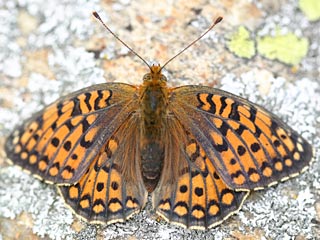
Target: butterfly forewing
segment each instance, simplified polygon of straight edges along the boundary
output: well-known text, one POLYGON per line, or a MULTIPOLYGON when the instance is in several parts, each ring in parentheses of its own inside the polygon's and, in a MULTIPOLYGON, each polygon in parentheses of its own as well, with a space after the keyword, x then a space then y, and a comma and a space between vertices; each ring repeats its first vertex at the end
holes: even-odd
POLYGON ((84 173, 100 151, 103 144, 137 107, 136 87, 125 84, 115 83, 101 84, 86 88, 60 99, 29 119, 22 125, 17 128, 8 138, 6 142, 5 148, 7 155, 15 165, 19 165, 33 174, 38 176, 45 181, 62 184, 68 184, 77 182, 84 173))
POLYGON ((283 123, 280 119, 261 107, 246 100, 220 90, 202 86, 184 86, 173 90, 171 97, 171 109, 187 131, 191 132, 204 150, 216 169, 218 174, 229 188, 246 190, 262 188, 289 177, 297 175, 307 167, 312 158, 312 147, 301 137, 293 130, 283 123))
POLYGON ((167 123, 167 132, 163 140, 171 144, 166 146, 166 157, 164 160, 164 165, 161 179, 157 188, 153 194, 153 204, 158 214, 163 217, 168 221, 188 228, 197 229, 206 229, 217 225, 234 213, 240 208, 248 193, 248 191, 236 192, 228 187, 219 176, 213 164, 193 135, 184 129, 177 119, 171 117, 167 123))
POLYGON ((139 159, 140 151, 139 146, 139 132, 140 130, 139 119, 137 115, 131 115, 122 125, 119 130, 108 139, 84 175, 77 184, 69 186, 60 186, 60 191, 66 202, 77 214, 91 222, 111 223, 124 221, 135 213, 140 211, 145 204, 147 196, 147 192, 143 184, 140 168, 139 159))

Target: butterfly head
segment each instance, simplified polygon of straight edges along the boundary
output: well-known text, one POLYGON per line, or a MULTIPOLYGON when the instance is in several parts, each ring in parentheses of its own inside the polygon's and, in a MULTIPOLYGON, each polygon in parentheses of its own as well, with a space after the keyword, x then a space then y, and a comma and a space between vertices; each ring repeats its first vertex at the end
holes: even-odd
POLYGON ((160 64, 152 64, 154 65, 150 66, 150 72, 144 75, 143 80, 144 85, 153 86, 159 85, 162 86, 166 86, 167 80, 166 76, 162 74, 160 64))

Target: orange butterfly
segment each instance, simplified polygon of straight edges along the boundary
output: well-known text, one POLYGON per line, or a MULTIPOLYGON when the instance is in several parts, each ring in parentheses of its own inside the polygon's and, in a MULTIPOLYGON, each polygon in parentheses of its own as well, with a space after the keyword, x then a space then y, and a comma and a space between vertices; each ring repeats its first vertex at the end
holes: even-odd
MULTIPOLYGON (((158 214, 168 221, 191 229, 206 229, 219 224, 239 209, 251 190, 260 189, 297 175, 307 168, 312 158, 312 149, 311 145, 277 117, 263 108, 244 99, 218 89, 202 86, 185 86, 174 88, 167 87, 167 80, 160 70, 177 55, 162 67, 155 65, 149 66, 150 72, 144 76, 142 85, 138 87, 122 83, 105 83, 86 88, 61 98, 32 117, 19 127, 8 137, 5 147, 7 155, 15 165, 19 165, 45 181, 58 185, 61 194, 74 212, 90 222, 109 223, 124 221, 143 208, 147 200, 148 193, 152 193, 152 203, 158 214)), ((223 18, 218 18, 209 30, 223 18)), ((95 17, 102 22, 98 14, 94 13, 95 17)), ((128 46, 115 36, 119 40, 131 50, 128 46)))

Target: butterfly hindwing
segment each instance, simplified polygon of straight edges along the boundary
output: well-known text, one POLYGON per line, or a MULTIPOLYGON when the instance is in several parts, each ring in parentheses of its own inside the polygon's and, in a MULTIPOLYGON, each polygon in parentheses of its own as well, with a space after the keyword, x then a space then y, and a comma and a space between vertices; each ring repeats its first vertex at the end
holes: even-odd
POLYGON ((296 175, 307 168, 312 158, 312 147, 301 137, 276 116, 261 107, 246 100, 231 94, 224 91, 202 86, 185 86, 174 89, 171 97, 170 108, 188 131, 192 132, 196 139, 201 145, 226 185, 233 189, 247 190, 252 189, 259 189, 296 175))
POLYGON ((125 84, 115 83, 109 83, 107 84, 100 84, 80 90, 65 97, 60 99, 26 121, 13 132, 8 138, 5 145, 5 149, 8 157, 14 164, 18 165, 44 180, 50 182, 61 184, 68 184, 77 182, 84 173, 99 152, 101 147, 110 136, 131 113, 136 107, 136 87, 125 84))
POLYGON ((228 187, 219 176, 214 166, 206 154, 204 150, 191 133, 187 132, 176 119, 172 118, 167 122, 168 132, 164 139, 168 144, 164 161, 163 172, 159 183, 153 194, 153 205, 159 215, 168 221, 187 228, 196 229, 206 229, 217 225, 234 213, 238 211, 249 192, 247 191, 236 192, 228 187))
POLYGON ((147 196, 147 192, 143 184, 139 163, 139 124, 134 116, 124 123, 116 133, 109 138, 84 175, 77 184, 69 186, 60 186, 59 189, 66 202, 74 211, 77 214, 91 222, 110 223, 117 222, 121 222, 127 219, 135 213, 139 212, 145 204, 147 196))

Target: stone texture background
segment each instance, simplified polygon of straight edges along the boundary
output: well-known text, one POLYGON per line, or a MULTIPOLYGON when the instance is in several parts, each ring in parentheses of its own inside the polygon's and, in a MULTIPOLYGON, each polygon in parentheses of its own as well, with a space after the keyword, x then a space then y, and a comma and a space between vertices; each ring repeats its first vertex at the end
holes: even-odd
MULTIPOLYGON (((320 56, 319 51, 320 21, 310 21, 300 9, 297 0, 265 1, 242 0, 238 1, 221 0, 215 1, 202 0, 192 1, 121 1, 101 0, 88 1, 74 0, 63 1, 21 0, 0 0, 0 149, 2 153, 5 138, 16 125, 62 95, 96 83, 117 81, 140 85, 143 74, 149 69, 114 38, 90 15, 93 10, 97 11, 115 33, 148 61, 163 63, 202 33, 218 15, 225 19, 204 38, 168 65, 165 72, 171 85, 201 84, 217 87, 238 94, 264 106, 282 118, 311 142, 317 150, 320 146, 320 76, 320 56), (250 31, 252 38, 263 35, 272 35, 278 28, 309 40, 308 52, 298 65, 292 66, 256 55, 249 59, 240 58, 229 51, 227 45, 229 37, 241 25, 250 31)), ((102 226, 88 224, 79 220, 65 206, 53 187, 39 181, 6 163, 3 153, 0 158, 0 239, 190 239, 316 239, 320 234, 320 167, 318 150, 315 161, 307 172, 296 178, 266 190, 253 193, 245 203, 241 211, 217 227, 206 232, 181 229, 165 222, 156 216, 149 202, 143 211, 125 223, 102 226)))

